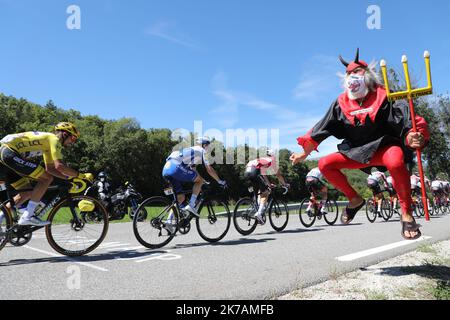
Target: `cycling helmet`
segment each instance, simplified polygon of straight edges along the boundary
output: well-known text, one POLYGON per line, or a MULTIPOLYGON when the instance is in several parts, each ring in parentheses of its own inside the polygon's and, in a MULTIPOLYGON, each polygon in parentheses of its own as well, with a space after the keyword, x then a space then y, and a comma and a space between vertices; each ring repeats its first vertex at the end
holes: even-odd
POLYGON ((202 145, 207 145, 211 144, 211 142, 210 138, 206 137, 200 137, 196 139, 196 143, 202 145))
POLYGON ((67 132, 72 135, 78 138, 80 137, 80 133, 77 129, 72 123, 68 122, 60 122, 55 126, 55 130, 58 131, 63 131, 67 132))
POLYGON ((98 175, 98 178, 107 178, 107 174, 106 173, 102 171, 102 173, 101 171, 98 175))
POLYGON ((271 149, 268 149, 266 153, 268 157, 269 156, 271 157, 275 155, 275 150, 271 149))

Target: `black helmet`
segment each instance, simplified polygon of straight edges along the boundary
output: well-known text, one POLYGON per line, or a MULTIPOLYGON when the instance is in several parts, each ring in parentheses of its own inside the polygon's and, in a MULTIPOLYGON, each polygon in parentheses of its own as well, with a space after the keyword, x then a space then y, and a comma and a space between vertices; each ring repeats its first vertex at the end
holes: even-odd
POLYGON ((98 175, 98 178, 107 178, 107 177, 106 173, 102 171, 102 173, 101 171, 98 175))

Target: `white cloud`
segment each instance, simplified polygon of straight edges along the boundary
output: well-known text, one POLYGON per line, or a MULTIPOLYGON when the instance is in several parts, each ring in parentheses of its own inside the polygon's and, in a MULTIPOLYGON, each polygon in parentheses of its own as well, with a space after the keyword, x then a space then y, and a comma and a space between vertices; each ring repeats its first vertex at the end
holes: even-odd
MULTIPOLYGON (((246 128, 261 129, 278 129, 280 136, 280 142, 281 147, 298 151, 300 147, 296 143, 296 138, 305 134, 323 117, 324 113, 317 114, 314 108, 300 111, 258 98, 251 94, 233 90, 229 88, 227 76, 222 72, 218 72, 213 79, 213 94, 221 101, 220 105, 210 111, 213 119, 222 127, 229 129, 234 128, 240 121, 239 112, 246 108, 252 108, 258 116, 259 126, 256 128, 254 123, 246 123, 246 128), (260 122, 266 118, 265 124, 260 122), (288 143, 281 143, 283 141, 288 143)), ((336 151, 337 140, 332 137, 319 146, 319 153, 313 153, 312 158, 321 157, 336 151)))
POLYGON ((160 21, 149 27, 146 31, 146 34, 160 38, 179 45, 195 49, 199 49, 202 47, 193 41, 186 35, 180 32, 177 27, 175 23, 167 21, 160 21))
POLYGON ((337 57, 335 57, 324 55, 316 55, 304 63, 299 81, 293 91, 293 97, 298 100, 319 101, 326 96, 334 94, 340 90, 340 84, 339 79, 336 75, 339 64, 337 57))

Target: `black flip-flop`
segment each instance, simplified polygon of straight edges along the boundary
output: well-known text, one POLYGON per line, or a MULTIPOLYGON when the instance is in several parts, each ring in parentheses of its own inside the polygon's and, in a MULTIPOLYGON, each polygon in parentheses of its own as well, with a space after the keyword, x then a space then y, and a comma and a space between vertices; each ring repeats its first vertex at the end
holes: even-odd
POLYGON ((357 207, 353 208, 348 208, 348 206, 345 208, 342 214, 340 219, 342 223, 347 225, 348 224, 353 220, 356 214, 366 203, 366 202, 363 198, 363 202, 357 207), (346 221, 343 220, 344 216, 346 219, 346 221))
POLYGON ((421 237, 422 235, 420 230, 418 229, 422 226, 419 224, 418 225, 414 219, 412 222, 402 221, 400 221, 402 226, 402 229, 401 234, 404 239, 409 240, 415 240, 421 237), (410 231, 408 232, 414 231, 412 232, 417 232, 416 236, 412 237, 406 237, 405 235, 405 231, 410 231))

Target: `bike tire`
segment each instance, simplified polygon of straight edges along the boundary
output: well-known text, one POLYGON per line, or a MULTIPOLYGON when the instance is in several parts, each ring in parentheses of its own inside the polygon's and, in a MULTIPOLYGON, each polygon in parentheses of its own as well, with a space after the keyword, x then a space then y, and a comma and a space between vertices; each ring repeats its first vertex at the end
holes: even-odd
POLYGON ((0 219, 0 250, 2 250, 8 242, 9 241, 9 237, 8 230, 10 230, 13 226, 13 219, 11 214, 9 210, 3 205, 1 205, 0 208, 0 214, 3 215, 3 219, 0 219))
POLYGON ((389 200, 385 199, 382 199, 381 208, 381 213, 383 220, 387 222, 391 218, 393 214, 393 209, 392 211, 391 206, 389 200))
POLYGON ((337 202, 334 200, 327 200, 325 204, 326 207, 325 212, 326 210, 326 214, 324 214, 324 219, 328 225, 334 225, 336 222, 338 218, 339 214, 339 208, 337 202))
POLYGON ((45 229, 47 239, 51 247, 60 254, 68 256, 81 256, 89 253, 99 246, 106 236, 109 225, 108 213, 100 200, 89 196, 81 195, 73 196, 71 195, 60 200, 49 213, 47 220, 52 222, 45 229), (82 211, 79 207, 79 203, 84 200, 94 204, 94 209, 91 211, 82 211), (83 223, 82 227, 73 225, 73 212, 74 212, 83 223), (74 211, 67 213, 67 208, 71 209, 70 204, 77 204, 77 207, 71 207, 74 211), (78 244, 84 248, 78 249, 74 249, 78 244), (68 243, 63 243, 66 238, 68 243))
POLYGON ((179 214, 174 202, 164 197, 155 196, 144 200, 139 206, 133 220, 133 231, 135 236, 139 243, 148 248, 153 249, 160 248, 168 244, 174 237, 178 229, 179 214), (173 214, 172 221, 174 230, 171 232, 167 229, 164 226, 171 212, 173 214), (140 215, 145 212, 144 216, 140 215))
POLYGON ((376 208, 372 199, 369 199, 366 204, 366 215, 369 221, 369 222, 373 223, 376 221, 377 215, 376 208))
POLYGON ((229 210, 228 206, 225 202, 221 201, 206 201, 201 203, 198 210, 200 217, 196 219, 196 224, 199 235, 207 242, 214 243, 219 241, 224 238, 228 231, 231 223, 231 214, 229 210))
POLYGON ((300 221, 304 227, 309 228, 313 225, 316 219, 316 215, 313 213, 310 214, 306 213, 309 203, 309 198, 304 198, 301 202, 299 209, 299 217, 300 221))
POLYGON ((257 221, 254 217, 257 211, 256 203, 250 198, 241 198, 236 204, 233 214, 233 223, 236 229, 240 234, 245 236, 250 234, 256 229, 257 225, 257 221))
POLYGON ((289 211, 287 205, 284 201, 275 199, 274 198, 269 208, 269 220, 271 225, 274 230, 278 232, 282 232, 286 227, 288 223, 289 219, 289 211))

